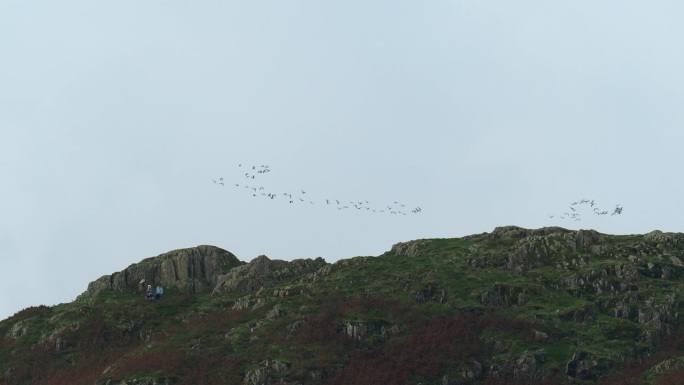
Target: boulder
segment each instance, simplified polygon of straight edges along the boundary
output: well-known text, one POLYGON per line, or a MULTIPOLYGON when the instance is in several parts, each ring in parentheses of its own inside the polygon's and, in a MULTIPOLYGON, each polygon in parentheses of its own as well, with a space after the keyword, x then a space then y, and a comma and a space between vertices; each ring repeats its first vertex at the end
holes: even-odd
POLYGON ((516 381, 526 381, 544 378, 546 374, 541 365, 548 359, 548 354, 544 349, 540 349, 534 352, 526 351, 515 360, 515 366, 513 370, 513 376, 516 381))
POLYGON ((203 245, 195 247, 176 250, 165 253, 158 256, 145 259, 138 263, 131 265, 122 271, 110 275, 106 275, 90 283, 86 291, 76 299, 82 299, 94 297, 103 290, 144 290, 147 284, 155 286, 160 284, 167 288, 173 288, 186 293, 196 293, 212 291, 218 281, 219 275, 243 264, 232 253, 214 246, 203 245))

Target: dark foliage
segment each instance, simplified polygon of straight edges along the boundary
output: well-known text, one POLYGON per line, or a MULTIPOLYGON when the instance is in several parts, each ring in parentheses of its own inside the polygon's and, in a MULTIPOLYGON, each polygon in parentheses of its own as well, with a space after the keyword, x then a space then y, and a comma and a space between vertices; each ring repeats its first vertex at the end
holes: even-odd
POLYGON ((523 319, 510 319, 494 313, 488 313, 483 315, 462 313, 450 316, 442 316, 427 320, 416 320, 406 324, 406 334, 391 339, 385 346, 369 351, 355 351, 352 355, 349 363, 330 383, 337 385, 351 384, 366 385, 388 383, 400 385, 415 383, 414 378, 434 381, 454 364, 464 364, 474 359, 478 359, 486 347, 480 338, 482 332, 489 328, 515 333, 522 340, 533 340, 532 328, 544 329, 553 335, 553 330, 523 319))
MULTIPOLYGON (((662 341, 658 348, 659 353, 646 358, 630 360, 618 365, 613 369, 618 373, 598 382, 599 385, 639 385, 643 383, 644 379, 644 373, 657 364, 671 358, 676 358, 682 355, 681 347, 684 347, 684 334, 679 333, 675 333, 662 341)), ((660 376, 655 383, 658 385, 679 385, 684 384, 684 370, 678 370, 663 376, 660 376)))
POLYGON ((679 385, 684 384, 684 369, 680 369, 682 370, 677 370, 670 373, 666 375, 660 377, 655 381, 654 385, 679 385))

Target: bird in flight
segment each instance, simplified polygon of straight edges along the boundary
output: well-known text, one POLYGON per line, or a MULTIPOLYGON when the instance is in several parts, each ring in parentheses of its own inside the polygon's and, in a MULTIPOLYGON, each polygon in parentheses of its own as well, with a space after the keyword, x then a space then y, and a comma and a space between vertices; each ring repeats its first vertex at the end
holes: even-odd
MULTIPOLYGON (((572 214, 566 212, 562 215, 559 215, 560 219, 565 219, 565 215, 570 218, 574 218, 576 221, 580 221, 579 217, 580 215, 581 206, 585 204, 589 205, 592 209, 592 213, 596 215, 607 215, 608 211, 605 210, 601 211, 599 207, 593 207, 597 205, 594 199, 590 200, 585 198, 571 203, 570 204, 569 208, 572 214)), ((617 204, 612 212, 611 216, 621 214, 623 207, 619 204, 617 204)), ((556 215, 549 214, 549 218, 552 218, 556 215)))
MULTIPOLYGON (((326 205, 322 205, 318 207, 333 206, 339 210, 343 209, 347 209, 351 206, 358 210, 364 209, 376 213, 386 213, 406 215, 400 208, 395 209, 396 206, 405 207, 407 206, 399 201, 394 200, 394 205, 386 204, 387 211, 379 209, 381 207, 376 207, 367 200, 361 200, 349 201, 350 205, 342 207, 344 200, 326 198, 322 197, 321 201, 325 201, 326 205)), ((256 172, 250 171, 249 164, 245 163, 246 169, 241 169, 243 163, 238 163, 238 168, 249 172, 238 172, 237 175, 243 175, 243 178, 250 179, 264 178, 266 173, 272 171, 267 164, 261 164, 257 170, 257 163, 252 163, 251 170, 256 170, 256 172)), ((263 196, 272 200, 281 194, 272 191, 270 186, 264 184, 260 187, 254 187, 232 181, 236 187, 244 186, 246 190, 252 189, 251 196, 256 197, 263 196)), ((300 188, 302 196, 294 198, 292 194, 283 191, 282 195, 290 198, 286 201, 290 204, 306 203, 307 202, 311 205, 316 205, 318 199, 314 197, 308 197, 313 194, 300 188), (303 199, 302 195, 307 195, 308 199, 303 199)), ((229 178, 220 177, 216 179, 211 179, 214 184, 223 186, 224 182, 229 183, 229 178)), ((410 211, 414 214, 421 212, 421 208, 417 207, 410 211)))

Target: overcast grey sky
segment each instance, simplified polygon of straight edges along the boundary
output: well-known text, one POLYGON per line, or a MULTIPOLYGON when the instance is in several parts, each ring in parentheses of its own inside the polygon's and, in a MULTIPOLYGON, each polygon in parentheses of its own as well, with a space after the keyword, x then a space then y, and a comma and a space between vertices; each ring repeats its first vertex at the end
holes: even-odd
POLYGON ((360 255, 380 255, 395 243, 419 238, 456 237, 492 230, 496 226, 591 228, 605 233, 620 234, 682 230, 682 184, 684 103, 683 3, 679 1, 401 1, 144 1, 0 1, 0 264, 0 320, 26 307, 72 301, 93 280, 172 249, 209 244, 227 249, 246 262, 263 253, 273 259, 324 258, 329 262, 360 255), (593 215, 590 205, 577 205, 580 222, 565 216, 572 202, 587 198, 611 214, 617 204, 624 209, 621 215, 593 215), (267 165, 271 171, 244 179, 244 167, 267 165), (405 204, 403 215, 378 212, 396 201, 405 204), (325 203, 325 199, 362 203, 362 210, 325 203), (259 195, 277 192, 274 200, 259 195), (225 186, 212 183, 223 176, 225 186))

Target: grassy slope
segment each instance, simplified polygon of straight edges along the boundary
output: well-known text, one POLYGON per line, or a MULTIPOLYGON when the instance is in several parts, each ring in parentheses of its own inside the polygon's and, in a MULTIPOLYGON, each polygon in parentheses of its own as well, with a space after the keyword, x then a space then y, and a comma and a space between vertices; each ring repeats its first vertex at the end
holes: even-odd
MULTIPOLYGON (((109 379, 166 378, 185 384, 242 383, 244 376, 258 377, 260 373, 287 383, 376 384, 441 383, 443 376, 466 383, 498 383, 496 379, 477 375, 477 364, 496 365, 510 369, 527 353, 543 350, 546 356, 537 371, 547 376, 557 375, 548 383, 558 383, 564 376, 566 365, 577 351, 609 366, 595 368, 606 384, 677 383, 682 377, 682 370, 656 375, 646 370, 664 359, 684 355, 678 348, 680 323, 673 321, 669 332, 654 348, 644 336, 654 325, 637 322, 641 313, 680 298, 682 269, 656 254, 641 257, 638 283, 623 291, 598 294, 592 285, 599 280, 614 287, 627 280, 601 272, 626 263, 638 243, 649 244, 642 236, 609 236, 601 253, 553 251, 525 257, 526 271, 514 273, 510 266, 511 256, 525 241, 513 239, 493 239, 483 235, 454 239, 425 240, 425 246, 415 257, 388 253, 375 257, 357 257, 335 263, 328 274, 279 283, 297 294, 281 298, 272 295, 273 287, 254 293, 213 296, 208 294, 193 296, 169 291, 162 301, 148 302, 133 293, 106 292, 93 301, 27 309, 0 323, 0 356, 0 384, 91 384, 109 379), (644 270, 648 263, 665 266, 672 271, 667 280, 644 270), (344 331, 355 326, 366 332, 358 339, 350 338, 344 331), (623 302, 628 308, 629 317, 617 318, 614 309, 623 302), (16 338, 7 336, 18 331, 17 325, 25 325, 27 332, 16 338), (233 310, 240 299, 251 304, 247 310, 233 310), (492 348, 497 341, 507 345, 505 349, 492 348), (482 298, 499 298, 497 306, 482 298), (578 277, 586 283, 572 285, 578 277)), ((672 245, 668 253, 681 256, 681 250, 672 245)), ((578 378, 576 382, 594 382, 597 378, 578 378)), ((520 383, 544 383, 540 380, 525 380, 520 383)), ((514 383, 511 377, 500 383, 514 383)))

